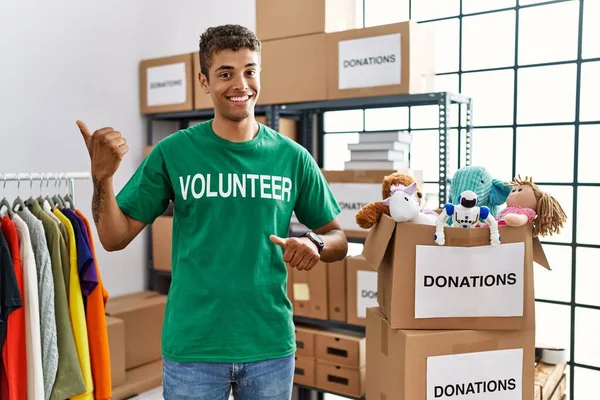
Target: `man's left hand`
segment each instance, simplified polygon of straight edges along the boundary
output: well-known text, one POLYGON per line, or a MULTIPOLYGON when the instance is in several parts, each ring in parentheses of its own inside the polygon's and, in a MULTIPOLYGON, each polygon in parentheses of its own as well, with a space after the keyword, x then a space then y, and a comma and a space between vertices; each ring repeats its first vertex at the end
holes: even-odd
POLYGON ((315 266, 320 259, 320 257, 317 246, 308 238, 302 237, 281 238, 271 234, 270 239, 274 244, 278 245, 284 249, 283 260, 292 267, 302 270, 310 271, 315 266))

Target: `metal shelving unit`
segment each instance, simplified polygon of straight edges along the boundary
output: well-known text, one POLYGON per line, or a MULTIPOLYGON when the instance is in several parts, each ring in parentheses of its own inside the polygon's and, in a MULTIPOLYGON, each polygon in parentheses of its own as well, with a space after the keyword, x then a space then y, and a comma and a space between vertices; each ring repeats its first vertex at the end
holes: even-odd
MULTIPOLYGON (((276 130, 279 130, 279 121, 281 117, 290 117, 299 120, 299 143, 309 150, 319 165, 323 168, 323 159, 324 113, 330 111, 392 107, 438 105, 438 143, 439 167, 437 183, 439 187, 439 205, 443 206, 447 200, 447 189, 448 167, 451 161, 449 155, 449 140, 451 115, 451 105, 459 104, 458 132, 459 160, 457 161, 460 167, 462 135, 465 134, 465 157, 466 165, 471 165, 472 139, 472 99, 463 95, 447 92, 437 92, 433 93, 383 96, 263 106, 255 106, 255 115, 263 115, 267 117, 267 125, 276 130), (465 107, 466 125, 461 125, 462 107, 465 107)), ((153 124, 157 121, 178 121, 180 130, 186 128, 191 121, 213 118, 214 114, 212 110, 200 110, 195 111, 147 115, 147 145, 153 145, 153 124)), ((299 324, 341 329, 352 331, 365 332, 365 327, 345 324, 335 321, 295 317, 295 322, 299 324)), ((152 256, 151 244, 148 247, 148 288, 156 291, 156 277, 169 280, 171 275, 169 271, 161 271, 153 269, 152 256)), ((297 385, 299 400, 323 400, 325 392, 320 389, 297 385)), ((349 238, 350 242, 364 242, 364 239, 349 238)), ((150 225, 147 234, 151 243, 151 227, 150 225)))

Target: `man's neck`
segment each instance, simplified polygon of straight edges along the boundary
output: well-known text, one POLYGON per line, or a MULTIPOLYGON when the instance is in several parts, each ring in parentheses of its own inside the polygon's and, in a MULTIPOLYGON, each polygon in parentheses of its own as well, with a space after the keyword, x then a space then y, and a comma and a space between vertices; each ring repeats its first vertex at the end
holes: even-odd
POLYGON ((213 130, 217 136, 232 142, 244 142, 252 140, 256 135, 258 131, 258 125, 253 114, 240 121, 233 121, 223 117, 216 115, 212 123, 213 130))

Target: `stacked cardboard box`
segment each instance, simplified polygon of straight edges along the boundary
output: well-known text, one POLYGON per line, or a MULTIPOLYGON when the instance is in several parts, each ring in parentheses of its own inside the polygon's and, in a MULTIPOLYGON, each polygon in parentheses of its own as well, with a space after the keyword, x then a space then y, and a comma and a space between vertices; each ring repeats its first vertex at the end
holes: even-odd
POLYGON ((300 271, 294 268, 288 267, 289 297, 293 304, 294 315, 304 317, 323 320, 332 320, 342 322, 346 322, 346 278, 345 261, 331 263, 318 262, 310 271, 300 271))
POLYGON ((106 307, 108 337, 110 350, 113 399, 117 400, 127 398, 159 386, 162 381, 162 367, 161 334, 166 297, 156 292, 146 291, 132 294, 110 298, 106 307))
POLYGON ((534 395, 535 314, 533 262, 548 266, 541 244, 532 234, 531 224, 521 227, 500 227, 502 245, 489 246, 490 234, 488 228, 467 229, 445 227, 446 245, 438 246, 434 241, 435 227, 410 223, 397 223, 384 214, 379 223, 372 228, 365 242, 364 257, 378 272, 378 307, 370 308, 367 314, 367 353, 366 398, 374 398, 423 400, 460 398, 468 394, 480 399, 532 399, 534 395))
POLYGON ((364 334, 348 331, 299 326, 296 330, 296 339, 297 345, 294 383, 310 387, 315 387, 324 391, 358 398, 364 394, 366 355, 366 340, 364 334))
POLYGON ((259 104, 280 104, 361 97, 416 93, 425 93, 433 90, 434 75, 434 46, 432 34, 419 24, 409 21, 377 27, 361 28, 362 22, 357 11, 362 3, 352 0, 286 0, 256 0, 257 35, 263 43, 261 80, 262 88, 259 104))

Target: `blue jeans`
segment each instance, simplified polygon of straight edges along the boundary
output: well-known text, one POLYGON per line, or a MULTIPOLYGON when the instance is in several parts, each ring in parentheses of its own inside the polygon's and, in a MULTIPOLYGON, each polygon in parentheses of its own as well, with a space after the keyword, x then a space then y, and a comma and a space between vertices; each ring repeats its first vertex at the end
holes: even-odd
POLYGON ((190 399, 209 400, 228 400, 230 391, 233 391, 233 397, 237 400, 290 400, 292 395, 295 361, 294 354, 288 357, 264 361, 245 363, 183 363, 163 359, 163 395, 165 400, 186 400, 190 399))

